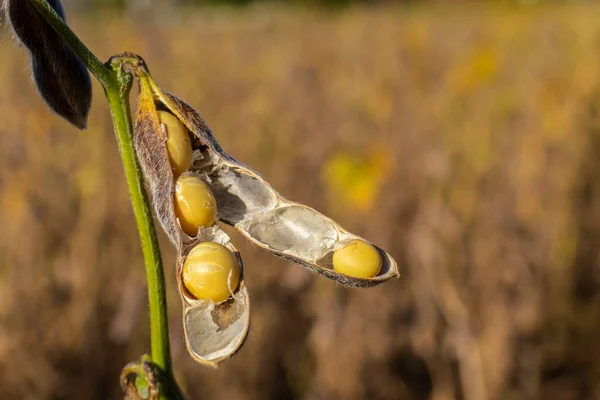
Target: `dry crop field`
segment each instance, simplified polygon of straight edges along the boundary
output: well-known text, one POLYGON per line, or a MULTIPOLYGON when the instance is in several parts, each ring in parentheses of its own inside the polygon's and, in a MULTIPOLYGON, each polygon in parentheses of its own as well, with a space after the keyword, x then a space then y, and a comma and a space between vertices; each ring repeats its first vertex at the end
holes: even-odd
MULTIPOLYGON (((191 398, 235 399, 588 399, 600 397, 600 30, 598 5, 580 5, 512 8, 473 6, 428 9, 352 8, 339 12, 270 8, 162 13, 156 21, 105 15, 72 15, 73 28, 103 58, 127 49, 145 57, 157 82, 201 111, 226 150, 261 173, 287 197, 305 203, 337 219, 345 227, 378 244, 397 258, 403 277, 369 290, 348 290, 249 246, 236 232, 228 231, 244 256, 253 314, 251 333, 241 353, 215 371, 196 365, 187 355, 183 339, 180 304, 173 278, 174 253, 162 237, 169 284, 170 323, 176 375, 191 398)), ((0 392, 5 399, 119 399, 118 374, 123 366, 148 350, 148 318, 141 251, 108 113, 97 84, 88 131, 78 132, 45 109, 28 77, 24 52, 17 50, 5 29, 0 45, 0 392)))

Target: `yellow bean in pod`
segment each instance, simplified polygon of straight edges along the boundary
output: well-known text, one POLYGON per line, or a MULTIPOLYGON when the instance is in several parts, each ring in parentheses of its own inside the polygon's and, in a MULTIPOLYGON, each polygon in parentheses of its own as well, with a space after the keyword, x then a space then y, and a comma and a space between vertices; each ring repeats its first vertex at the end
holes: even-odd
POLYGON ((191 250, 186 259, 183 266, 183 282, 188 291, 198 299, 211 299, 216 302, 220 302, 229 298, 231 294, 238 286, 240 277, 240 266, 237 258, 234 253, 224 246, 220 244, 212 242, 204 242, 197 245, 191 250))
POLYGON ((185 126, 181 123, 177 117, 170 113, 165 111, 158 111, 157 113, 160 121, 166 128, 167 139, 166 143, 169 160, 175 176, 177 177, 190 168, 192 164, 192 146, 189 134, 185 126))
POLYGON ((188 175, 179 178, 176 183, 174 205, 176 215, 180 222, 182 228, 188 235, 193 237, 197 235, 199 227, 210 227, 215 223, 217 208, 216 200, 208 184, 196 176, 188 175))
POLYGON ((361 240, 354 240, 345 246, 335 251, 333 255, 333 266, 336 271, 349 276, 359 278, 371 278, 376 276, 379 272, 381 268, 382 262, 381 256, 376 248, 370 244, 361 240))

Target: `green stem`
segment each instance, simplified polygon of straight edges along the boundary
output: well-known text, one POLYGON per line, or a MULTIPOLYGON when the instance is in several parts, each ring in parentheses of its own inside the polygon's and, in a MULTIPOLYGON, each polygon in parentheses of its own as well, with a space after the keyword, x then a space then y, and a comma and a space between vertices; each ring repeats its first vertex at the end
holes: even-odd
POLYGON ((123 66, 115 66, 119 85, 123 90, 106 90, 107 97, 115 129, 118 144, 125 172, 141 242, 146 268, 148 288, 151 328, 151 348, 152 361, 167 374, 171 374, 171 368, 166 299, 164 276, 159 246, 147 194, 145 190, 142 174, 133 144, 133 134, 129 101, 129 90, 131 86, 131 76, 123 66))
POLYGON ((148 287, 151 329, 151 350, 152 362, 160 368, 175 387, 172 377, 165 286, 162 261, 151 210, 144 184, 143 177, 134 148, 131 115, 129 105, 129 95, 132 80, 131 75, 117 59, 109 65, 101 62, 82 42, 45 0, 30 0, 40 13, 70 47, 102 85, 108 100, 120 153, 122 160, 141 242, 145 263, 148 287))

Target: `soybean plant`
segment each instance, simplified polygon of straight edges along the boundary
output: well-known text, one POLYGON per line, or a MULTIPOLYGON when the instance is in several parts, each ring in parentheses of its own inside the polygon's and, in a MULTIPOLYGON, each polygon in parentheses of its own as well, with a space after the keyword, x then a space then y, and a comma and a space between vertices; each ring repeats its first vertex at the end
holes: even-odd
POLYGON ((244 278, 242 257, 218 222, 232 226, 253 244, 275 256, 283 258, 348 287, 369 287, 399 276, 397 264, 385 251, 341 227, 338 223, 305 205, 286 199, 255 171, 224 151, 199 113, 179 98, 163 90, 154 82, 143 59, 131 53, 118 54, 103 64, 79 39, 65 23, 65 13, 59 0, 4 0, 4 6, 16 36, 28 50, 35 82, 41 95, 51 109, 80 129, 85 129, 91 102, 91 83, 86 67, 102 85, 109 104, 141 241, 148 283, 151 329, 151 354, 126 366, 121 375, 121 384, 128 399, 180 399, 185 397, 173 378, 170 359, 164 275, 153 219, 153 212, 178 254, 175 266, 175 274, 183 311, 183 325, 188 353, 199 363, 214 367, 235 354, 244 343, 250 325, 250 301, 244 278), (140 85, 134 124, 129 107, 129 93, 134 81, 140 85))

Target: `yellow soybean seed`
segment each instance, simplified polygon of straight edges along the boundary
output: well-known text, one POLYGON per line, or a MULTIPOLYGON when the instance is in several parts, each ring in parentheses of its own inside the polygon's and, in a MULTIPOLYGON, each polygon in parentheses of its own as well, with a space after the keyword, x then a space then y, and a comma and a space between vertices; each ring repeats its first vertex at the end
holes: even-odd
POLYGON ((175 199, 174 203, 175 213, 180 222, 182 228, 188 235, 193 237, 197 235, 199 227, 211 227, 215 222, 217 207, 215 198, 208 184, 202 180, 194 176, 185 176, 178 178, 175 189, 175 199))
POLYGON ((188 291, 194 295, 197 299, 211 299, 216 302, 220 302, 228 298, 237 287, 239 283, 240 273, 240 267, 237 259, 233 252, 232 252, 223 245, 212 242, 203 242, 194 247, 188 255, 184 263, 183 270, 183 282, 188 291))
POLYGON ((372 278, 378 274, 381 268, 382 261, 381 256, 375 247, 361 240, 352 240, 349 244, 342 248, 335 251, 333 255, 333 266, 336 271, 346 275, 358 278, 372 278))
POLYGON ((167 138, 166 145, 170 163, 176 177, 180 175, 191 167, 192 161, 192 146, 190 138, 186 128, 175 116, 165 111, 157 111, 160 122, 166 127, 167 138))

